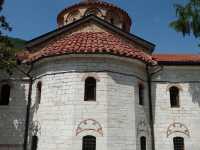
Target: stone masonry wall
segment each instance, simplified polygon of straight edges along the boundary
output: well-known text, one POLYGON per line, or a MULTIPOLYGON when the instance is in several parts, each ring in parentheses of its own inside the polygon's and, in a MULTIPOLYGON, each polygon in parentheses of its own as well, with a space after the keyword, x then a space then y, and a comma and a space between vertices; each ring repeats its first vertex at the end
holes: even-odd
POLYGON ((159 73, 154 79, 153 84, 154 106, 155 126, 154 124, 155 130, 155 138, 156 150, 162 149, 163 150, 173 150, 173 137, 179 136, 184 138, 185 142, 185 150, 200 150, 200 132, 199 128, 200 120, 200 95, 199 97, 200 89, 200 75, 199 77, 200 72, 198 67, 186 66, 178 67, 164 67, 164 70, 159 73), (180 90, 180 108, 170 108, 170 101, 169 88, 172 86, 177 86, 180 90))
POLYGON ((9 105, 5 106, 0 106, 0 150, 21 150, 24 138, 24 125, 27 100, 27 93, 28 85, 26 80, 23 81, 24 77, 18 74, 14 74, 13 76, 9 76, 3 72, 1 72, 0 75, 0 87, 4 84, 8 84, 11 88, 9 105))
MULTIPOLYGON (((148 107, 147 96, 145 96, 145 107, 139 106, 138 101, 137 88, 139 83, 145 80, 145 76, 144 65, 140 62, 128 62, 123 59, 119 61, 119 57, 109 56, 111 57, 94 57, 68 57, 64 59, 53 59, 47 62, 45 61, 40 64, 36 65, 36 70, 35 74, 38 78, 35 82, 33 88, 33 98, 34 100, 36 86, 37 82, 42 81, 42 93, 41 104, 33 103, 34 117, 33 119, 36 123, 39 129, 37 133, 38 137, 39 137, 38 150, 46 149, 51 150, 59 149, 60 150, 80 150, 82 147, 82 137, 86 135, 94 135, 97 139, 97 150, 122 150, 134 150, 138 149, 140 136, 144 135, 148 136, 148 107), (97 97, 96 102, 84 102, 84 82, 87 76, 95 77, 97 81, 97 97), (141 123, 143 124, 142 129, 137 126, 141 123)), ((150 138, 148 138, 148 142, 150 143, 150 138)), ((146 86, 145 81, 144 84, 146 86)))

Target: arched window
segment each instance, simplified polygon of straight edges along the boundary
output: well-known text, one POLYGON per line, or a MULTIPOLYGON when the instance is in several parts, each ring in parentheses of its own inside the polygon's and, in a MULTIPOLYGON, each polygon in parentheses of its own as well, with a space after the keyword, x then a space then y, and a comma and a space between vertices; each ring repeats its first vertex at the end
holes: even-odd
POLYGON ((38 138, 35 134, 33 137, 32 135, 32 139, 31 150, 37 150, 38 142, 38 138))
POLYGON ((171 107, 179 107, 180 106, 179 99, 179 89, 176 87, 174 86, 169 89, 170 93, 170 101, 171 107))
POLYGON ((74 10, 76 11, 71 12, 67 17, 65 21, 67 24, 70 23, 71 23, 79 19, 80 19, 81 15, 79 11, 78 10, 74 10))
POLYGON ((138 85, 139 95, 139 105, 144 105, 144 86, 141 84, 138 85))
POLYGON ((184 138, 180 137, 175 137, 174 139, 173 137, 174 149, 175 150, 184 150, 184 138))
POLYGON ((141 150, 146 150, 146 137, 142 136, 140 139, 140 144, 141 150))
POLYGON ((11 89, 9 85, 7 84, 6 84, 2 86, 1 91, 0 104, 1 105, 8 105, 9 104, 10 94, 10 89, 11 89))
POLYGON ((85 16, 91 15, 92 14, 96 16, 101 16, 102 14, 100 9, 94 8, 90 8, 88 9, 87 9, 84 15, 85 16))
POLYGON ((126 28, 126 24, 123 24, 122 27, 123 30, 127 29, 126 28))
POLYGON ((87 101, 95 101, 96 99, 96 79, 95 79, 92 77, 88 77, 85 81, 85 95, 84 100, 87 101))
POLYGON ((110 22, 111 24, 115 25, 120 24, 121 20, 122 20, 119 14, 110 10, 111 11, 107 11, 106 16, 105 15, 106 20, 110 22))
POLYGON ((84 138, 83 136, 82 150, 96 150, 96 137, 92 136, 85 136, 84 138))
POLYGON ((36 101, 39 105, 41 101, 41 99, 42 85, 42 82, 38 82, 37 84, 36 93, 36 101))

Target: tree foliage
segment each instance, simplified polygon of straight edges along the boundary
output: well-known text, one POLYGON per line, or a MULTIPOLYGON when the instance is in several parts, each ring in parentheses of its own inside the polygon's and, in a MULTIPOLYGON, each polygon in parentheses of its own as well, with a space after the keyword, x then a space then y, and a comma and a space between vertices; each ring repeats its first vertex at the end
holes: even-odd
POLYGON ((1 14, 3 13, 2 12, 4 1, 5 0, 0 0, 0 31, 0 69, 6 70, 8 73, 12 73, 11 72, 12 67, 15 62, 15 55, 16 51, 18 51, 13 45, 9 38, 5 35, 5 32, 10 32, 12 29, 6 20, 5 16, 1 14))
POLYGON ((191 0, 185 5, 175 4, 175 5, 177 20, 174 21, 170 23, 170 26, 176 30, 177 32, 181 32, 183 35, 183 36, 192 34, 197 38, 199 38, 200 36, 200 0, 191 0))

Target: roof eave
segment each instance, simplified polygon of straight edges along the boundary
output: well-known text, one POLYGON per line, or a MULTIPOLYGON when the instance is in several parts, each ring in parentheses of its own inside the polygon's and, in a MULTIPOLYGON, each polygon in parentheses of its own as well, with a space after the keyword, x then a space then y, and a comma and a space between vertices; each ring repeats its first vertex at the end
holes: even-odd
POLYGON ((198 66, 200 65, 200 61, 198 62, 184 61, 157 61, 159 65, 168 66, 189 66, 193 65, 198 66))
POLYGON ((76 27, 79 25, 88 21, 95 21, 108 28, 115 32, 116 32, 137 43, 142 45, 147 48, 148 48, 152 53, 155 47, 155 45, 154 44, 143 39, 133 34, 126 32, 119 28, 114 26, 111 24, 107 22, 96 16, 92 15, 89 15, 76 21, 70 24, 54 30, 40 36, 31 40, 26 43, 26 48, 28 49, 43 42, 60 34, 76 27))

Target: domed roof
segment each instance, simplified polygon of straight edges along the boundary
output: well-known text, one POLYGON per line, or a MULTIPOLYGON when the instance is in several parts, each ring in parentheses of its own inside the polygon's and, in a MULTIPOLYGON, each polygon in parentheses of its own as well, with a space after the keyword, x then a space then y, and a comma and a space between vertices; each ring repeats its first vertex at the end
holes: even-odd
MULTIPOLYGON (((90 8, 94 9, 94 8, 98 9, 102 9, 106 10, 106 13, 108 14, 104 14, 102 15, 102 19, 108 21, 107 15, 109 15, 110 12, 112 14, 110 15, 115 15, 114 18, 117 19, 115 20, 120 19, 121 23, 121 25, 115 25, 117 26, 120 28, 121 28, 128 32, 130 31, 130 28, 132 23, 131 19, 128 14, 127 12, 115 5, 101 0, 82 0, 82 1, 76 4, 70 6, 64 9, 58 14, 57 19, 58 26, 61 27, 64 25, 66 25, 65 22, 66 21, 65 19, 66 15, 68 15, 72 12, 77 11, 83 8, 87 8, 86 9, 90 8)), ((80 16, 79 18, 84 16, 86 14, 80 14, 80 16)), ((112 21, 109 22, 112 23, 112 21)))

